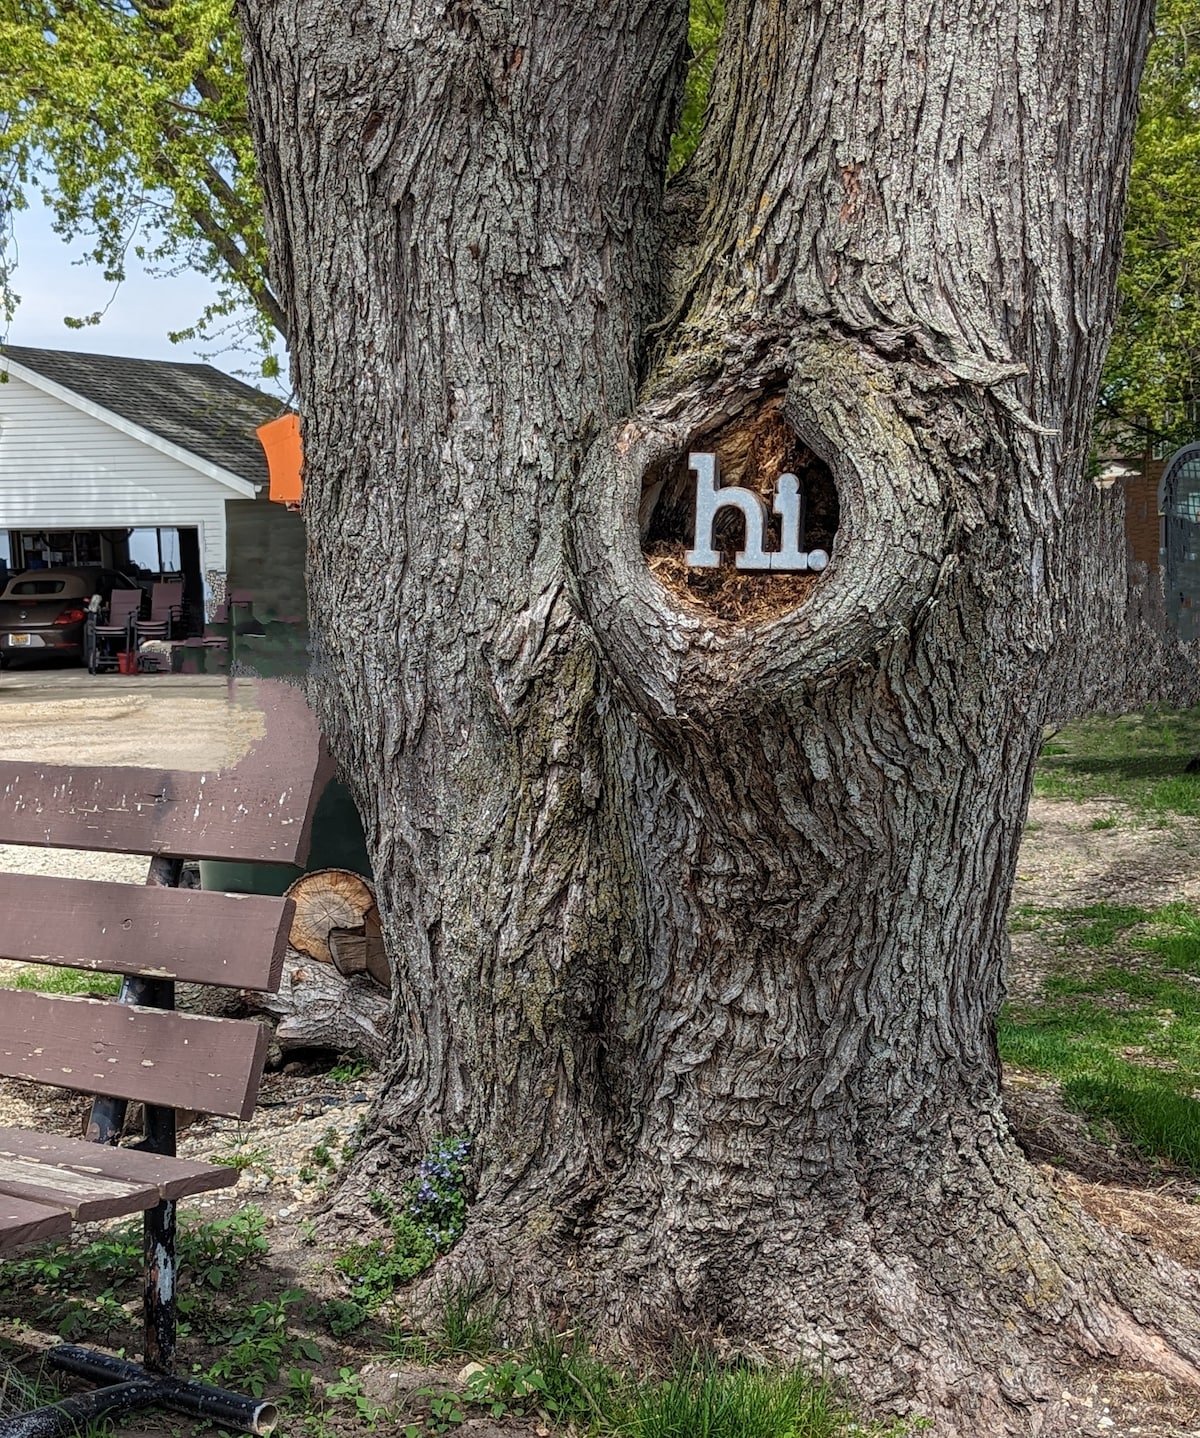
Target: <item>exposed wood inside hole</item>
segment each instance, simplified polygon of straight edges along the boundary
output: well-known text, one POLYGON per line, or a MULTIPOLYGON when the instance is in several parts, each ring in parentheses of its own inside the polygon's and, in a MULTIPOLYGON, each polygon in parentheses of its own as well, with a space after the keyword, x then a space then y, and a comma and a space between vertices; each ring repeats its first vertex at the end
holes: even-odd
MULTIPOLYGON (((714 526, 714 547, 723 554, 720 569, 689 569, 684 558, 693 541, 695 514, 695 477, 688 465, 688 453, 682 453, 675 461, 648 471, 643 481, 641 520, 643 549, 650 567, 660 582, 680 599, 723 620, 743 623, 760 622, 796 608, 821 578, 811 573, 778 574, 743 572, 734 567, 734 556, 744 547, 744 520, 731 509, 721 511, 714 526)), ((764 401, 756 410, 692 441, 688 452, 713 451, 719 456, 723 484, 745 487, 762 495, 770 510, 778 477, 787 471, 798 475, 805 504, 803 547, 833 553, 839 513, 836 487, 828 466, 807 447, 784 418, 781 395, 764 401)), ((780 547, 779 519, 772 513, 763 540, 768 550, 780 547)))

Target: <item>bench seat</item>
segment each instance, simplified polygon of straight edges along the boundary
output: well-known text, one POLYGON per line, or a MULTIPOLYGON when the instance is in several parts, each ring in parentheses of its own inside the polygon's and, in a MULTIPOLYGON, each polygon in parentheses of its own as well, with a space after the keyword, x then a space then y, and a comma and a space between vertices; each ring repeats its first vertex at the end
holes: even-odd
POLYGON ((145 1211, 163 1201, 236 1185, 239 1173, 228 1165, 210 1165, 17 1129, 0 1128, 0 1252, 23 1245, 33 1237, 51 1237, 68 1231, 71 1220, 90 1221, 145 1211))
POLYGON ((89 996, 6 990, 0 1003, 0 1075, 93 1095, 83 1140, 0 1126, 0 1255, 35 1240, 67 1234, 73 1222, 144 1212, 142 1364, 60 1344, 43 1355, 50 1365, 105 1386, 32 1412, 0 1417, 0 1438, 73 1438, 99 1417, 155 1406, 210 1420, 223 1429, 269 1434, 278 1417, 273 1404, 174 1375, 177 1313, 176 1200, 237 1183, 237 1168, 179 1160, 175 1154, 177 1109, 248 1119, 254 1110, 267 1050, 267 1033, 257 1022, 175 1012, 176 982, 271 990, 277 987, 296 905, 287 897, 226 895, 180 888, 186 858, 304 866, 315 808, 332 766, 301 690, 264 683, 232 690, 230 702, 252 704, 263 730, 240 762, 214 773, 137 768, 107 769, 0 761, 0 843, 150 855, 145 886, 41 875, 0 875, 0 960, 121 974, 121 991, 114 1003, 89 996), (142 1104, 142 1136, 123 1147, 129 1103, 142 1104))

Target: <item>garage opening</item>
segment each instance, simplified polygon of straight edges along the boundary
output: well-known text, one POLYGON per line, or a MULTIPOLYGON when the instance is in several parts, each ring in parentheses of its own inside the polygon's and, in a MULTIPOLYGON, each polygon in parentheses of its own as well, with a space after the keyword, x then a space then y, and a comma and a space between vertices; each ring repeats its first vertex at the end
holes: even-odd
POLYGON ((48 568, 98 568, 121 571, 138 582, 148 592, 156 582, 182 583, 184 607, 191 629, 202 625, 204 609, 203 579, 198 528, 192 527, 146 527, 46 530, 25 529, 0 531, 0 582, 6 574, 48 568))
POLYGON ((1160 485, 1159 508, 1162 521, 1162 553, 1166 606, 1169 619, 1183 638, 1190 640, 1200 636, 1200 444, 1191 444, 1176 452, 1166 464, 1160 485))

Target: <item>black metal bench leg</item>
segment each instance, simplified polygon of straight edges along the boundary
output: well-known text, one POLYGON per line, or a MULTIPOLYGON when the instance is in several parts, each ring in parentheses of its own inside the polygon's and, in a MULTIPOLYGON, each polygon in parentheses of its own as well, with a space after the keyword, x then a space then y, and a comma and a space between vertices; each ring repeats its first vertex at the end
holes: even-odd
MULTIPOLYGON (((144 1213, 144 1365, 154 1373, 173 1373, 176 1345, 177 1300, 176 1202, 166 1199, 144 1213)), ((176 1113, 172 1108, 146 1104, 144 1146, 152 1153, 176 1157, 176 1113)), ((160 982, 156 998, 160 1007, 174 1007, 174 984, 160 982)))
MULTIPOLYGON (((117 1415, 153 1405, 206 1420, 220 1427, 258 1435, 269 1435, 279 1420, 274 1404, 173 1375, 177 1334, 177 1292, 176 1203, 167 1199, 145 1212, 143 1234, 144 1274, 144 1358, 143 1365, 72 1345, 57 1345, 46 1356, 56 1368, 105 1386, 91 1392, 0 1421, 0 1438, 69 1438, 104 1414, 117 1415)), ((176 1115, 174 1109, 146 1104, 144 1138, 135 1146, 168 1157, 176 1154, 176 1115)), ((96 1143, 117 1144, 121 1137, 127 1106, 124 1100, 104 1098, 93 1102, 87 1137, 96 1143)), ((119 1002, 171 1009, 175 1006, 173 982, 132 976, 124 981, 119 1002)), ((156 859, 152 863, 148 883, 177 887, 183 861, 156 859)))
POLYGON ((144 1217, 144 1365, 151 1372, 165 1374, 173 1373, 176 1347, 177 1302, 176 1202, 167 1200, 146 1211, 144 1217))

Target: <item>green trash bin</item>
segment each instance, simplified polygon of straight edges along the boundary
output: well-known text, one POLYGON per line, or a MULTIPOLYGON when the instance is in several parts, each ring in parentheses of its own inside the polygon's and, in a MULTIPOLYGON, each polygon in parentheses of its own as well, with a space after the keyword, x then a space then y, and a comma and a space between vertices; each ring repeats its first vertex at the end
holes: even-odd
POLYGON ((310 855, 306 869, 291 865, 244 863, 202 860, 199 865, 202 889, 236 893, 280 895, 303 873, 326 868, 343 868, 370 878, 372 873, 366 849, 362 823, 349 789, 337 779, 330 781, 318 802, 314 815, 310 855))

